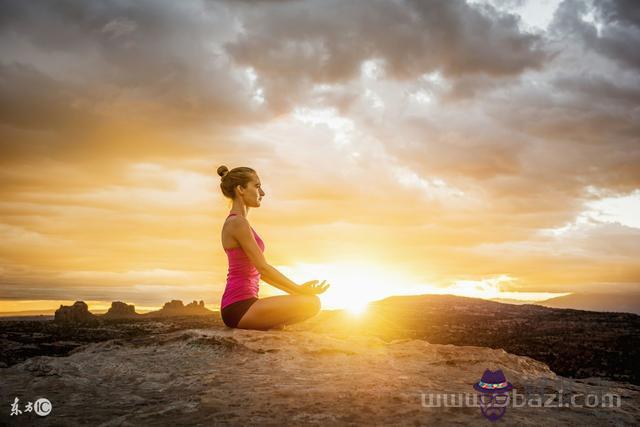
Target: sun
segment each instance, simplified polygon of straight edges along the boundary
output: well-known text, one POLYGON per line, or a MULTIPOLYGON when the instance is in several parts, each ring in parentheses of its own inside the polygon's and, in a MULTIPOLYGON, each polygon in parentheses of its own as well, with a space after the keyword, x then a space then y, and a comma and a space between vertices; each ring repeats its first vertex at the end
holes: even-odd
POLYGON ((368 301, 358 301, 346 307, 345 308, 346 311, 353 315, 360 315, 365 312, 366 309, 368 305, 368 301))
POLYGON ((325 280, 332 286, 324 293, 319 295, 323 310, 344 310, 354 317, 361 317, 366 313, 370 302, 383 299, 391 296, 435 294, 447 294, 486 299, 506 299, 525 302, 538 301, 558 296, 566 295, 566 293, 518 292, 503 290, 503 286, 516 280, 506 274, 477 280, 458 280, 447 285, 437 285, 419 282, 407 272, 384 268, 383 263, 351 262, 341 261, 328 264, 296 264, 292 266, 277 266, 278 269, 299 284, 312 280, 325 280))
POLYGON ((320 295, 323 310, 343 309, 355 316, 362 315, 366 310, 369 302, 385 298, 392 295, 406 294, 410 280, 405 274, 385 269, 378 264, 350 263, 341 262, 329 264, 297 264, 293 266, 277 266, 284 274, 298 282, 305 282, 311 280, 326 280, 331 286, 326 292, 320 295))

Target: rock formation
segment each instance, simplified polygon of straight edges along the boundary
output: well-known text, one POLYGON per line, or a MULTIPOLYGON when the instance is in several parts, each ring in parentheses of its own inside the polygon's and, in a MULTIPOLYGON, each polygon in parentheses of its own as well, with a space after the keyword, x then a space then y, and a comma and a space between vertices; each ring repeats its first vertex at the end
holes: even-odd
POLYGON ((210 310, 206 309, 204 305, 204 301, 200 300, 199 302, 194 301, 185 306, 181 300, 172 300, 172 301, 165 303, 162 309, 157 311, 147 313, 143 316, 152 318, 155 317, 181 316, 198 315, 209 315, 214 313, 210 310))
POLYGON ((67 306, 61 305, 59 309, 55 313, 54 321, 62 323, 79 324, 94 324, 98 322, 96 316, 89 312, 87 304, 82 301, 77 301, 71 306, 67 306))
POLYGON ((210 310, 206 309, 203 300, 197 301, 193 301, 185 306, 181 300, 172 300, 169 302, 165 303, 163 309, 143 314, 135 313, 135 306, 119 301, 114 301, 108 311, 103 315, 95 315, 89 312, 88 307, 83 301, 76 301, 73 306, 62 306, 56 311, 54 320, 58 322, 74 324, 90 323, 94 324, 98 322, 98 319, 122 319, 145 318, 183 316, 191 316, 210 315, 214 313, 210 310))
POLYGON ((109 310, 103 316, 103 318, 110 319, 134 318, 139 316, 139 314, 135 312, 135 306, 127 304, 123 302, 118 301, 114 301, 111 306, 109 310))

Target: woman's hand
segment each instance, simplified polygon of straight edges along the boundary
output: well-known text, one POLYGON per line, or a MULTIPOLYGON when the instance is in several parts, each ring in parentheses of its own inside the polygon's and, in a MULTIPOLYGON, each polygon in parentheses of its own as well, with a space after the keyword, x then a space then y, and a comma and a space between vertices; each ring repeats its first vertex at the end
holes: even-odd
POLYGON ((299 284, 299 289, 303 294, 312 295, 320 294, 324 292, 328 289, 330 285, 324 283, 327 281, 323 280, 319 285, 317 280, 313 280, 300 285, 299 284))

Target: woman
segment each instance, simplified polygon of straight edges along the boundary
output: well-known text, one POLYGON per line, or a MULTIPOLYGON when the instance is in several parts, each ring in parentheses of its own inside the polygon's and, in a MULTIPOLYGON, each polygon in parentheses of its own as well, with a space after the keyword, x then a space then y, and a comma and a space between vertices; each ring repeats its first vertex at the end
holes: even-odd
POLYGON ((317 295, 323 293, 330 286, 324 282, 319 284, 317 279, 298 285, 289 279, 266 261, 263 255, 264 247, 263 241, 250 225, 247 219, 249 209, 253 207, 257 208, 265 194, 261 187, 260 179, 252 168, 238 167, 229 171, 226 166, 220 166, 217 171, 221 178, 221 188, 224 195, 232 201, 232 208, 222 228, 222 245, 228 257, 229 267, 226 286, 221 303, 221 313, 223 321, 227 326, 235 328, 264 330, 278 328, 305 320, 316 315, 320 309, 320 301, 317 295), (259 279, 290 294, 258 299, 259 279))

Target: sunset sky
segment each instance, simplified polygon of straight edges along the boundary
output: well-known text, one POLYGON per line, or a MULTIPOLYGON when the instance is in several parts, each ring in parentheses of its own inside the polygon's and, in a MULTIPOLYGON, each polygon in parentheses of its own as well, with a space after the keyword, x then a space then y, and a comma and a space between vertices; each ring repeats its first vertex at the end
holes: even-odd
MULTIPOLYGON (((208 308, 218 310, 228 265, 219 234, 230 205, 220 192, 217 166, 250 166, 258 171, 266 195, 259 209, 249 211, 249 221, 265 242, 267 261, 298 282, 326 278, 332 286, 322 297, 324 308, 344 307, 397 294, 445 293, 533 302, 572 292, 640 292, 640 8, 635 1, 522 0, 368 1, 159 1, 3 2, 0 18, 0 312, 51 309, 83 299, 94 312, 104 311, 115 299, 135 305, 139 312, 157 308, 170 299, 203 300, 208 308)), ((260 297, 282 293, 262 282, 260 297)))

